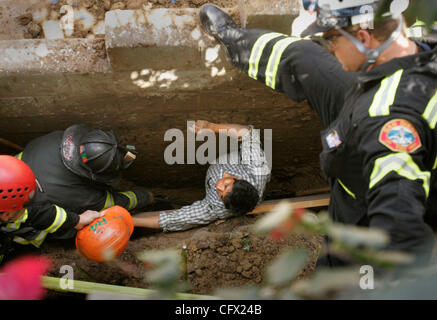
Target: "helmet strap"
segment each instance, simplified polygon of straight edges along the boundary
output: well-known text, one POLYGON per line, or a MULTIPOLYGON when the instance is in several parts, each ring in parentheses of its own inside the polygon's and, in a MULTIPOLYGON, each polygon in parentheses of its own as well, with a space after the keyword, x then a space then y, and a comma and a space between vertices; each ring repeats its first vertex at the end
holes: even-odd
POLYGON ((400 16, 398 25, 396 29, 386 41, 382 43, 379 47, 375 49, 371 49, 367 48, 364 44, 355 37, 346 31, 342 29, 337 29, 340 33, 351 41, 358 50, 366 56, 367 61, 363 65, 360 70, 364 72, 368 69, 368 67, 376 63, 380 55, 400 36, 402 32, 403 20, 402 16, 400 16))

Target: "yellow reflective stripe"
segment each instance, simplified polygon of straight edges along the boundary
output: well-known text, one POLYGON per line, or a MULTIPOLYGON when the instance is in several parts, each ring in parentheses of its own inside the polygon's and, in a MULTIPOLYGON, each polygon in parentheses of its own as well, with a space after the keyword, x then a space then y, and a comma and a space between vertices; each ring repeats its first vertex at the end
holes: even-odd
POLYGON ((398 87, 404 70, 400 68, 397 72, 381 81, 381 85, 374 97, 372 104, 369 109, 369 114, 371 117, 382 116, 386 116, 390 114, 390 106, 393 105, 395 99, 396 93, 398 87))
POLYGON ((120 192, 120 194, 122 194, 129 198, 129 205, 128 210, 130 210, 136 208, 138 201, 137 197, 135 193, 131 191, 128 191, 124 192, 120 192))
POLYGON ((52 224, 47 228, 44 231, 48 233, 53 233, 57 231, 63 224, 65 221, 67 217, 67 213, 66 212, 63 208, 56 206, 55 205, 56 211, 56 216, 52 224))
POLYGON ((45 239, 47 235, 47 232, 43 231, 42 230, 34 240, 27 240, 17 236, 15 238, 14 236, 14 241, 20 244, 24 245, 31 244, 38 248, 39 248, 45 239))
POLYGON ((16 236, 15 236, 13 240, 13 241, 18 243, 21 244, 26 245, 30 243, 30 242, 20 237, 16 236))
POLYGON ((356 200, 356 198, 355 194, 346 187, 340 179, 337 179, 339 183, 343 188, 352 198, 356 200))
POLYGON ((277 42, 274 46, 270 57, 268 63, 266 71, 266 85, 274 89, 276 88, 276 77, 281 58, 283 53, 289 45, 297 41, 302 39, 300 38, 287 38, 277 42))
POLYGON ((433 167, 433 170, 437 169, 437 156, 436 159, 435 163, 433 167))
POLYGON ((18 230, 20 228, 21 224, 22 223, 26 221, 28 217, 28 211, 26 208, 25 211, 23 215, 20 218, 13 222, 7 224, 7 228, 18 230))
POLYGON ((113 206, 114 206, 114 199, 111 193, 107 192, 107 194, 105 204, 103 208, 100 210, 104 210, 109 208, 113 206))
POLYGON ((431 99, 427 106, 423 115, 422 116, 428 123, 431 129, 435 129, 437 122, 437 91, 436 93, 431 99))
POLYGON ((20 153, 14 156, 20 160, 22 159, 23 152, 20 153))
POLYGON ((249 68, 248 73, 249 77, 253 78, 253 79, 257 80, 257 78, 259 67, 259 63, 262 56, 263 51, 265 48, 268 42, 274 39, 283 36, 287 36, 284 34, 278 33, 274 32, 276 33, 269 33, 265 34, 258 38, 252 48, 249 60, 249 68))
POLYGON ((421 179, 423 182, 423 187, 425 191, 427 197, 428 197, 430 188, 430 172, 424 172, 420 170, 420 169, 408 153, 397 153, 382 157, 376 160, 374 166, 370 179, 369 189, 373 188, 376 184, 384 178, 389 172, 394 171, 399 175, 410 180, 414 180, 421 179))
POLYGON ((45 239, 48 234, 47 232, 43 231, 39 232, 41 233, 33 240, 29 242, 35 246, 35 247, 39 248, 45 239))

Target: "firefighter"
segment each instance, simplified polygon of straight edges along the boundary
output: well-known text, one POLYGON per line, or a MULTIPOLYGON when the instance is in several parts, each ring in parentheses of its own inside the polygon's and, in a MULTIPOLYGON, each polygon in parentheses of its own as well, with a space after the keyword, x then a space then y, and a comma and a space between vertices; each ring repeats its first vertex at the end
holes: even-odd
MULTIPOLYGON (((384 249, 399 250, 415 255, 417 264, 428 263, 433 243, 433 232, 424 219, 437 211, 437 95, 436 91, 437 79, 437 49, 435 44, 411 40, 406 37, 401 8, 394 2, 389 12, 376 16, 378 1, 304 0, 304 7, 317 15, 317 20, 301 34, 301 39, 265 30, 239 28, 230 16, 215 6, 207 4, 200 11, 200 19, 204 30, 225 46, 231 62, 253 78, 297 101, 307 99, 319 116, 325 129, 321 134, 322 143, 321 166, 331 185, 330 216, 334 221, 353 225, 373 227, 385 230, 390 236, 390 244, 384 249), (317 33, 324 35, 317 40, 307 38, 317 33)), ((329 255, 319 261, 319 265, 339 266, 348 262, 329 255)))
POLYGON ((121 177, 121 171, 129 167, 136 158, 133 146, 123 146, 112 131, 104 131, 83 125, 74 125, 69 127, 64 131, 55 131, 35 139, 28 143, 18 157, 31 167, 43 191, 50 202, 69 210, 76 212, 82 212, 88 210, 101 211, 115 205, 119 205, 129 210, 144 208, 153 201, 153 195, 145 190, 138 190, 119 192, 114 187, 121 177))
POLYGON ((52 204, 46 199, 45 195, 41 191, 33 173, 30 167, 22 161, 14 157, 7 155, 0 155, 0 261, 6 255, 10 254, 13 249, 13 242, 24 244, 31 244, 39 248, 47 237, 55 239, 66 239, 74 237, 77 231, 90 223, 96 218, 102 217, 104 213, 88 210, 79 215, 74 212, 52 204))

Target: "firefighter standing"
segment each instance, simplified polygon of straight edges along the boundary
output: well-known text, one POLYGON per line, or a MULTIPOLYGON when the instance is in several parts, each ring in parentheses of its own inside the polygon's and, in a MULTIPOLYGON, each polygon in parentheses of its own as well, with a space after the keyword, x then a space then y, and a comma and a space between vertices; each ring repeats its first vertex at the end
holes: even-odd
POLYGON ((40 192, 34 175, 30 167, 20 160, 8 155, 0 155, 0 262, 4 256, 11 252, 13 241, 24 245, 31 244, 38 248, 48 236, 55 239, 66 239, 74 237, 77 231, 92 222, 95 218, 102 217, 104 213, 89 210, 84 212, 79 215, 74 212, 52 204, 46 199, 44 194, 40 192))
POLYGON ((120 205, 128 210, 142 209, 153 201, 153 197, 151 193, 145 190, 139 190, 119 192, 112 187, 121 177, 121 170, 125 169, 131 165, 135 158, 134 152, 132 147, 121 145, 112 131, 104 131, 83 125, 72 125, 64 131, 55 131, 44 136, 36 138, 27 144, 24 150, 18 157, 29 165, 33 171, 41 187, 50 202, 75 212, 82 212, 86 210, 100 211, 116 205, 120 205))
MULTIPOLYGON (((212 5, 205 5, 199 13, 203 28, 225 46, 231 62, 253 78, 280 92, 284 92, 291 98, 298 101, 306 99, 318 114, 325 128, 321 135, 322 140, 321 167, 329 180, 331 188, 330 216, 335 222, 380 228, 388 232, 392 241, 386 249, 399 250, 415 254, 419 263, 428 262, 434 240, 432 230, 424 221, 425 216, 437 212, 437 95, 436 91, 437 77, 436 59, 437 49, 434 44, 412 41, 406 37, 400 12, 391 12, 381 21, 374 20, 375 15, 362 11, 364 5, 375 9, 378 1, 372 0, 361 2, 352 7, 345 2, 337 0, 304 1, 304 7, 317 13, 317 21, 302 33, 304 37, 323 31, 323 38, 318 41, 298 39, 270 31, 239 28, 227 13, 212 5), (365 29, 362 22, 375 23, 375 29, 365 29), (329 53, 338 58, 339 64, 329 53)), ((322 263, 337 267, 345 262, 328 255, 322 263)))

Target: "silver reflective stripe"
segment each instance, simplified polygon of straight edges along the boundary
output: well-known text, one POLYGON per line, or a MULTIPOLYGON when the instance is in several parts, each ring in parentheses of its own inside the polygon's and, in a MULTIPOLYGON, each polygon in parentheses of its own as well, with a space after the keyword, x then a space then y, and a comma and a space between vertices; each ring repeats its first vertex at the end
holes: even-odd
POLYGON ((413 181, 419 179, 423 181, 423 187, 425 191, 427 197, 428 197, 430 188, 430 172, 424 172, 420 170, 420 169, 408 153, 396 153, 380 158, 376 160, 374 166, 370 179, 369 189, 371 189, 389 173, 393 171, 399 175, 405 178, 413 181))
POLYGON ((379 89, 376 93, 374 97, 373 101, 369 109, 369 115, 372 117, 381 116, 385 116, 390 114, 390 106, 393 105, 395 98, 397 89, 399 85, 404 70, 400 69, 392 75, 388 77, 381 81, 381 85, 379 89))
POLYGON ((257 80, 257 78, 259 67, 259 63, 264 49, 269 41, 282 36, 286 36, 286 35, 279 33, 267 33, 258 38, 253 47, 252 48, 249 60, 249 66, 248 73, 249 77, 253 78, 253 79, 257 80))
POLYGON ((128 210, 131 210, 137 207, 138 201, 135 193, 131 191, 128 191, 124 192, 120 192, 120 194, 122 194, 129 198, 129 205, 128 210))
POLYGON ((100 210, 104 210, 109 208, 113 206, 114 206, 114 201, 113 197, 111 193, 107 192, 107 194, 105 204, 103 208, 100 210))
POLYGON ((55 205, 56 211, 56 216, 54 221, 51 226, 50 226, 44 230, 45 232, 49 233, 53 233, 57 231, 63 224, 65 221, 67 217, 67 213, 66 212, 63 208, 56 206, 55 205))
POLYGON ((276 78, 281 58, 283 53, 289 45, 297 41, 302 40, 301 38, 287 38, 277 42, 273 48, 271 55, 269 59, 266 71, 266 85, 274 89, 276 88, 276 78))
POLYGON ((423 115, 422 116, 428 123, 431 129, 435 129, 437 122, 437 92, 436 92, 428 104, 423 115))
POLYGON ((26 208, 25 211, 23 215, 20 218, 13 222, 7 224, 7 228, 14 229, 14 230, 18 230, 20 228, 21 224, 22 223, 26 221, 28 217, 28 211, 26 208))

